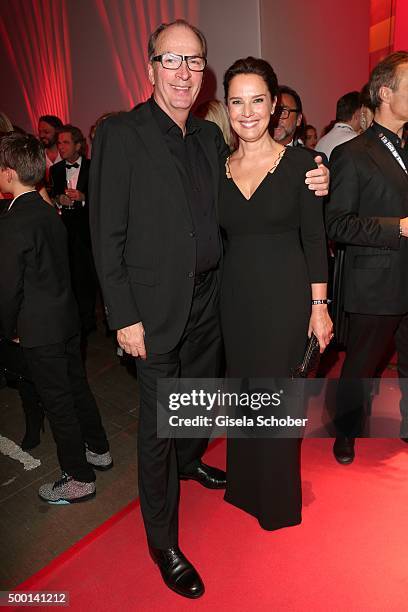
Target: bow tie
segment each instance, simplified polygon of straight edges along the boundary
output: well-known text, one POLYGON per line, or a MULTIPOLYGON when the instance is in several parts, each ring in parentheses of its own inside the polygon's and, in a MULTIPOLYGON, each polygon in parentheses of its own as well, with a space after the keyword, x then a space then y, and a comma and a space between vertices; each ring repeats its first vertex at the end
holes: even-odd
POLYGON ((79 164, 76 162, 72 164, 70 164, 66 163, 66 169, 77 168, 79 168, 79 164))

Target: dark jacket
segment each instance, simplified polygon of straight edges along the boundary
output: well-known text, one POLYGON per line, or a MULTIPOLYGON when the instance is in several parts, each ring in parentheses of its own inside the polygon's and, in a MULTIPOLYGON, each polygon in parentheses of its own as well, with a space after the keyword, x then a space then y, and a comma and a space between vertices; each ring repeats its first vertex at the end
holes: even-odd
MULTIPOLYGON (((96 266, 104 298, 107 318, 111 329, 117 329, 142 321, 145 329, 147 349, 153 352, 168 352, 178 343, 185 326, 191 306, 196 265, 196 244, 192 216, 176 166, 147 102, 134 110, 107 119, 99 126, 94 143, 90 176, 90 214, 92 241, 96 266)), ((199 125, 198 138, 211 168, 214 201, 217 203, 221 160, 226 158, 227 149, 219 128, 213 123, 195 118, 199 125)))
POLYGON ((56 211, 35 192, 31 192, 18 197, 9 211, 0 216, 0 259, 1 263, 0 282, 0 335, 10 339, 18 337, 22 346, 29 348, 57 343, 67 339, 77 333, 79 328, 77 306, 71 290, 66 231, 56 211))
MULTIPOLYGON (((64 207, 61 208, 61 216, 67 229, 71 246, 79 239, 90 248, 89 212, 88 195, 90 160, 82 157, 81 165, 78 178, 76 189, 85 194, 85 206, 80 202, 76 202, 74 210, 69 210, 64 207)), ((51 166, 50 170, 51 196, 56 197, 64 193, 66 188, 66 163, 64 160, 51 166)))
POLYGON ((379 139, 373 129, 369 128, 364 134, 336 147, 330 159, 331 179, 331 189, 330 200, 326 208, 327 229, 330 239, 346 245, 345 264, 343 275, 344 291, 344 307, 347 312, 382 315, 396 315, 408 312, 408 240, 399 237, 399 219, 408 216, 408 177, 379 139))

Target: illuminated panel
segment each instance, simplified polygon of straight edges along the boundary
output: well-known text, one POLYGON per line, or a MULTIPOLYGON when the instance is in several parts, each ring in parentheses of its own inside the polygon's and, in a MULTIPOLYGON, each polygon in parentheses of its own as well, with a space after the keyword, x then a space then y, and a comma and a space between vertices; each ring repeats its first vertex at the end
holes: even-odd
POLYGON ((111 50, 118 83, 124 99, 130 108, 149 97, 152 90, 147 75, 147 46, 149 34, 161 23, 172 21, 178 18, 185 19, 193 24, 197 24, 198 10, 198 0, 124 0, 112 2, 111 0, 94 0, 111 50))
POLYGON ((394 50, 408 50, 408 2, 405 0, 396 0, 396 18, 395 29, 394 50))
POLYGON ((370 70, 393 50, 394 41, 395 19, 395 10, 396 0, 371 0, 369 48, 370 70))
POLYGON ((38 117, 45 114, 53 114, 59 116, 63 122, 68 122, 72 97, 72 74, 66 0, 15 0, 8 4, 8 10, 4 11, 0 24, 0 35, 22 92, 33 131, 37 130, 38 117))

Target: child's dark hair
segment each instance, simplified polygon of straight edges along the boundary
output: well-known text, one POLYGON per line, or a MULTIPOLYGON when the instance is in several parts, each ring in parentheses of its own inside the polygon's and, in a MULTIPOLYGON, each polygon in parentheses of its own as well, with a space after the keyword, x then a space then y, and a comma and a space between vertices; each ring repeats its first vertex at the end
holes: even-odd
POLYGON ((38 139, 31 135, 11 132, 4 135, 0 140, 0 169, 10 168, 16 172, 21 183, 27 186, 34 187, 44 178, 46 166, 45 153, 43 145, 38 139))

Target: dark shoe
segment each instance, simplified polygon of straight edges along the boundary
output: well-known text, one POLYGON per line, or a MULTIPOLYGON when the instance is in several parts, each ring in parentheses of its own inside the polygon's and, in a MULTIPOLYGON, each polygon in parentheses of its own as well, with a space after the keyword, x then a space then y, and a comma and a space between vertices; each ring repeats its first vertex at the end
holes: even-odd
POLYGON ((204 585, 198 573, 176 545, 167 549, 161 549, 149 547, 150 554, 153 560, 158 566, 165 584, 179 595, 190 598, 198 598, 204 594, 204 585))
POLYGON ((194 480, 198 482, 203 486, 210 489, 226 489, 226 473, 219 469, 200 462, 192 472, 184 473, 180 473, 180 479, 185 480, 194 480))
POLYGON ((336 459, 340 464, 345 465, 350 464, 353 462, 355 455, 354 446, 355 442, 355 438, 349 437, 336 437, 333 447, 333 452, 336 459))

